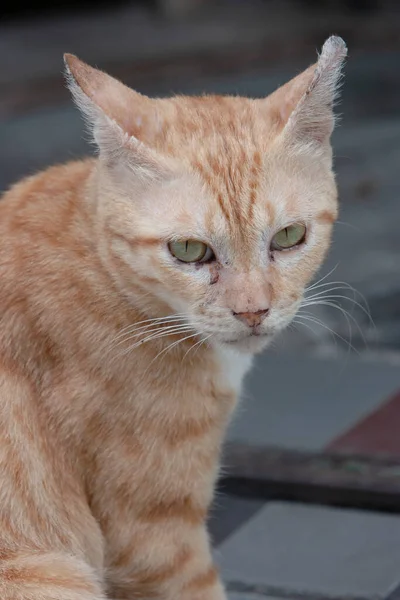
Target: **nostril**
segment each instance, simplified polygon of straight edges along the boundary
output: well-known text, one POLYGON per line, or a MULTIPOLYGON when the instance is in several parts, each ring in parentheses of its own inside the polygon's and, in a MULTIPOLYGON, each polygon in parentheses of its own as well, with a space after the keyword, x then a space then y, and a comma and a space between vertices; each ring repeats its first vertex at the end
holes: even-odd
POLYGON ((232 311, 235 317, 246 324, 251 327, 255 327, 261 324, 261 323, 265 318, 268 314, 270 310, 269 308, 251 312, 238 312, 232 311))

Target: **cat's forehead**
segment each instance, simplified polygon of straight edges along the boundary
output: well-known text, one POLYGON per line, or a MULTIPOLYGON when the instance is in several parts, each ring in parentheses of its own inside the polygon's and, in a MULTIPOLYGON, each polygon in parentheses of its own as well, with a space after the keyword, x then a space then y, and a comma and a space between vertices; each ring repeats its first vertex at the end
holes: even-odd
POLYGON ((157 136, 156 144, 159 150, 195 162, 197 157, 201 159, 212 158, 222 163, 224 159, 243 158, 244 153, 268 142, 265 136, 269 129, 272 136, 274 132, 274 110, 264 110, 261 116, 258 102, 248 98, 224 96, 204 96, 202 97, 177 97, 159 102, 158 120, 159 124, 159 132, 157 136))
POLYGON ((246 98, 214 97, 173 99, 174 105, 173 118, 165 124, 157 145, 159 150, 174 156, 199 176, 228 224, 244 227, 251 222, 263 177, 265 156, 275 132, 273 114, 260 117, 255 102, 246 98))

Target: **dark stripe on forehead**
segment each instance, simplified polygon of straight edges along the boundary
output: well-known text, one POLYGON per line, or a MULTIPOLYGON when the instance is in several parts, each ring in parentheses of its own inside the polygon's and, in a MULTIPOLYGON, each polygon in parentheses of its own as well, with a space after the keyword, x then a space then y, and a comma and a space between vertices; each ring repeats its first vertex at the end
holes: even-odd
POLYGON ((230 160, 228 167, 225 180, 227 191, 227 193, 232 211, 232 214, 238 224, 241 222, 241 208, 240 204, 242 187, 241 184, 241 172, 240 165, 237 166, 236 173, 232 162, 230 160))
POLYGON ((224 199, 222 194, 220 192, 217 196, 219 206, 226 220, 229 222, 230 218, 229 214, 225 205, 224 199))
POLYGON ((193 165, 213 194, 224 217, 232 228, 235 224, 241 226, 244 222, 251 221, 257 199, 257 191, 261 169, 262 159, 260 151, 256 149, 253 140, 246 140, 251 149, 247 149, 245 144, 241 142, 238 132, 232 132, 236 135, 221 137, 219 150, 214 147, 213 151, 205 155, 203 160, 197 158, 193 165))
POLYGON ((217 162, 215 158, 213 158, 207 162, 208 166, 211 167, 211 173, 206 169, 206 165, 200 162, 201 161, 196 161, 194 165, 197 170, 207 186, 215 197, 222 212, 226 220, 229 222, 230 218, 227 206, 226 207, 224 196, 221 191, 218 190, 217 183, 217 162))
POLYGON ((261 164, 261 156, 259 151, 255 149, 253 156, 253 163, 250 170, 250 175, 249 184, 250 192, 248 210, 248 216, 249 220, 252 220, 254 211, 254 207, 257 195, 257 190, 261 164))

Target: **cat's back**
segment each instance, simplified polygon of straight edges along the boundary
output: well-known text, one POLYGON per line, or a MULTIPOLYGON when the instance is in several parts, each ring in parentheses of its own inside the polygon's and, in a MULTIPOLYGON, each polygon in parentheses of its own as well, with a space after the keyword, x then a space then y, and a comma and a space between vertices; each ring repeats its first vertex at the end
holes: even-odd
POLYGON ((56 228, 60 229, 62 223, 66 224, 65 219, 68 210, 72 211, 81 204, 82 196, 85 192, 86 183, 94 165, 94 160, 84 160, 51 167, 43 171, 19 181, 3 194, 0 200, 0 230, 2 234, 0 241, 0 249, 15 236, 18 237, 23 232, 32 234, 41 227, 45 234, 56 228))
POLYGON ((88 223, 90 212, 88 205, 89 189, 88 184, 94 163, 92 159, 53 167, 21 181, 8 190, 0 199, 0 336, 2 351, 14 343, 21 347, 21 334, 30 338, 34 328, 28 322, 37 322, 55 291, 62 293, 63 281, 67 287, 67 269, 74 271, 83 259, 83 253, 88 244, 88 223))
POLYGON ((33 256, 37 259, 51 256, 58 249, 69 244, 73 244, 80 227, 85 221, 84 213, 88 211, 87 202, 89 176, 93 168, 93 160, 70 162, 64 165, 56 166, 22 180, 9 189, 0 199, 0 269, 3 281, 17 269, 21 270, 24 266, 29 265, 32 274, 33 256))

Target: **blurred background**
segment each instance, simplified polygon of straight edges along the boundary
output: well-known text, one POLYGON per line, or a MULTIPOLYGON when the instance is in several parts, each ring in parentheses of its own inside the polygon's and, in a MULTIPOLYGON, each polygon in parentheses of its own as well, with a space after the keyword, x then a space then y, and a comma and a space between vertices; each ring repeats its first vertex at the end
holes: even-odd
POLYGON ((63 79, 63 52, 71 52, 144 93, 160 96, 178 93, 223 93, 263 97, 315 61, 317 52, 330 34, 340 34, 348 44, 349 54, 339 112, 342 116, 333 141, 341 210, 330 255, 319 276, 323 278, 309 316, 290 328, 267 354, 259 358, 247 383, 244 402, 228 435, 227 465, 211 521, 212 538, 220 551, 222 572, 231 593, 230 600, 400 600, 400 188, 400 2, 396 0, 57 0, 32 0, 29 4, 18 0, 3 0, 0 24, 0 192, 21 177, 58 162, 74 159, 93 151, 63 79))
POLYGON ((398 169, 400 165, 400 9, 397 0, 128 0, 74 0, 25 2, 4 0, 1 11, 0 36, 0 191, 20 177, 53 163, 74 158, 92 151, 86 141, 82 123, 64 85, 62 55, 68 51, 105 70, 142 92, 153 95, 210 92, 263 96, 312 63, 325 38, 332 33, 340 34, 348 44, 349 54, 342 101, 338 109, 342 116, 339 129, 335 132, 334 143, 341 202, 341 213, 331 254, 324 273, 334 269, 327 281, 343 281, 355 288, 357 293, 338 288, 331 293, 353 297, 362 307, 342 298, 331 298, 330 302, 339 300, 351 317, 327 304, 310 308, 312 315, 323 321, 324 326, 309 320, 296 331, 289 331, 277 345, 277 352, 296 351, 299 347, 308 352, 328 355, 348 352, 349 345, 362 354, 376 355, 400 365, 400 237, 398 233, 400 210, 398 169), (367 301, 374 325, 369 320, 363 298, 367 301))

